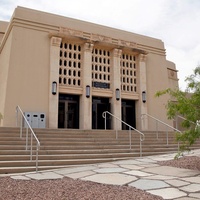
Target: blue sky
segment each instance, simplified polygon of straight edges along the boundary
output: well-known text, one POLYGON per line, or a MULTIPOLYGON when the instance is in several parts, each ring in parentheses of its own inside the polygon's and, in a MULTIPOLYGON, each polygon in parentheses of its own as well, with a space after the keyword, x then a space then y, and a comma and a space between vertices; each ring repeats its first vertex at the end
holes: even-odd
POLYGON ((175 63, 178 71, 179 83, 180 88, 184 90, 186 86, 185 77, 193 73, 193 69, 200 64, 200 0, 122 0, 55 0, 0 0, 0 21, 9 21, 15 8, 21 6, 65 16, 100 24, 129 31, 140 34, 160 39, 165 43, 167 59, 175 63))

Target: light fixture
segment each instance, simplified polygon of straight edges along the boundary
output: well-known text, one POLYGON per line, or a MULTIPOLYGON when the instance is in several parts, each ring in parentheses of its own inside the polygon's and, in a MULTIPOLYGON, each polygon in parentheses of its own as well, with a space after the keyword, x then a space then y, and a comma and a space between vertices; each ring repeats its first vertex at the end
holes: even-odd
POLYGON ((52 84, 52 94, 55 95, 56 95, 57 91, 57 82, 53 81, 52 84))
POLYGON ((117 102, 118 101, 120 100, 120 91, 118 87, 115 92, 117 102))
POLYGON ((145 103, 146 101, 146 91, 142 91, 142 102, 145 103))
POLYGON ((90 86, 88 84, 86 87, 86 97, 89 98, 90 96, 90 86))

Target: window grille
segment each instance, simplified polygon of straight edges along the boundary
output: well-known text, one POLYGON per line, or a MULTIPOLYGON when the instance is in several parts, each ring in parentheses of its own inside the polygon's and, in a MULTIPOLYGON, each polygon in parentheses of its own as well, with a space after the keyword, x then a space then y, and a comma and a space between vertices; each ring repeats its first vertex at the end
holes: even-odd
POLYGON ((135 55, 127 54, 123 53, 121 59, 121 88, 122 92, 132 92, 136 93, 137 91, 137 66, 136 57, 135 55))
POLYGON ((111 75, 110 68, 111 67, 110 60, 110 51, 98 48, 94 48, 92 54, 92 79, 93 87, 108 89, 110 89, 111 75))
POLYGON ((81 45, 64 42, 62 44, 61 42, 60 49, 59 74, 59 83, 60 85, 69 86, 73 86, 80 87, 81 85, 81 72, 82 68, 81 64, 82 54, 82 50, 81 45))

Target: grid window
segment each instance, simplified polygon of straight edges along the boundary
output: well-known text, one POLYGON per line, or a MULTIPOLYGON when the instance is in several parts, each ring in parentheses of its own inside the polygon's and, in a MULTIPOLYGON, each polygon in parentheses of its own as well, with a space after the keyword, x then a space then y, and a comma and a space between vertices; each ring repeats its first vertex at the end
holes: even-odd
POLYGON ((110 51, 98 48, 94 48, 92 54, 92 77, 93 87, 108 89, 110 88, 110 75, 111 77, 110 70, 110 51))
POLYGON ((62 42, 60 46, 60 57, 59 66, 60 64, 59 71, 59 83, 60 85, 71 86, 75 86, 80 87, 81 85, 81 66, 82 50, 81 46, 77 44, 68 43, 66 42, 62 42))
POLYGON ((122 92, 137 92, 137 81, 136 60, 136 56, 134 55, 123 53, 121 59, 121 88, 122 92))

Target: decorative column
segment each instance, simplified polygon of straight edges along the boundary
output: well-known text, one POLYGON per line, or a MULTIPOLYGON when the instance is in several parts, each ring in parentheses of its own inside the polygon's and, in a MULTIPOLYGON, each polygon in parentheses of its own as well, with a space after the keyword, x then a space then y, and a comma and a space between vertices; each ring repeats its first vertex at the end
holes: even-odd
MULTIPOLYGON (((146 65, 146 57, 148 57, 144 54, 140 54, 139 57, 139 68, 140 84, 140 100, 139 104, 140 108, 140 114, 147 114, 147 100, 148 102, 147 95, 147 82, 146 65)), ((141 130, 148 130, 148 118, 145 116, 143 116, 141 122, 141 130)))
POLYGON ((82 82, 83 92, 81 97, 80 98, 80 129, 88 130, 92 129, 92 84, 92 71, 91 73, 92 65, 92 53, 93 47, 94 45, 90 43, 86 43, 84 44, 83 55, 83 61, 82 70, 83 68, 82 82))
POLYGON ((59 60, 60 50, 60 46, 62 39, 62 38, 55 37, 51 37, 50 46, 50 67, 49 86, 49 128, 58 128, 58 113, 59 89, 58 91, 59 85, 59 60))
MULTIPOLYGON (((122 52, 122 50, 120 49, 114 49, 112 53, 112 87, 113 95, 111 99, 111 112, 112 114, 120 119, 121 119, 121 92, 120 67, 120 60, 122 52)), ((112 121, 112 128, 115 130, 121 130, 121 123, 120 121, 113 118, 112 121)))

